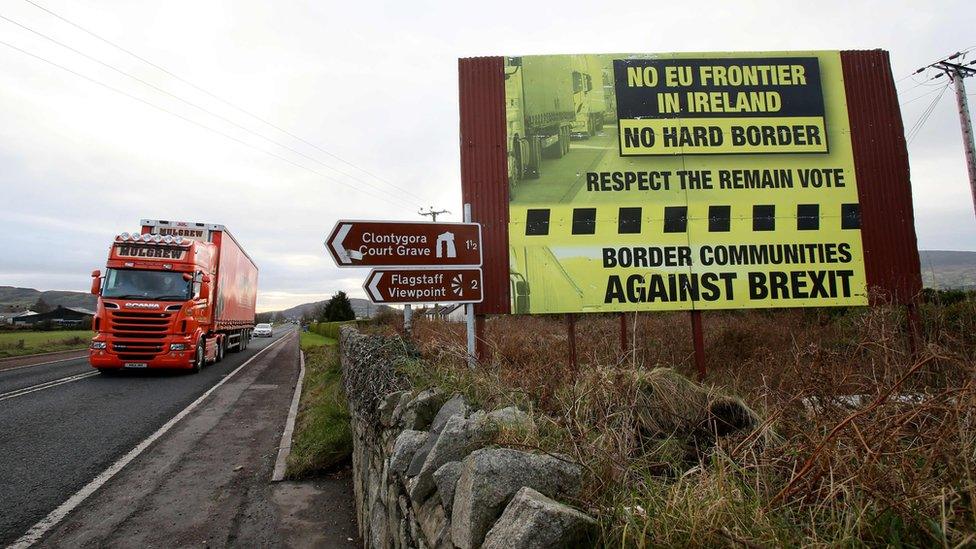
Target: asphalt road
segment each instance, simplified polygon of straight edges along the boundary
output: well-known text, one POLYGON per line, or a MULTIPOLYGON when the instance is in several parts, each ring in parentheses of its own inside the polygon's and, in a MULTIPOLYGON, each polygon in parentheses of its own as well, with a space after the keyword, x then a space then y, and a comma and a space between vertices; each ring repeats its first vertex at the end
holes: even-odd
POLYGON ((246 352, 229 353, 222 363, 210 365, 197 375, 166 372, 128 372, 119 376, 87 375, 93 372, 85 359, 0 371, 0 547, 9 544, 136 445, 151 434, 236 368, 263 348, 287 334, 283 330, 272 339, 254 339, 246 352))

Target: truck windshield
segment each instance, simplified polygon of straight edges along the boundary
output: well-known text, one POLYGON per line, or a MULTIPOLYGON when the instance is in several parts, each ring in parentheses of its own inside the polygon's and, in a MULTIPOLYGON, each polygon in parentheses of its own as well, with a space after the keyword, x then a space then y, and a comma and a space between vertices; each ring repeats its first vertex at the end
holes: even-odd
POLYGON ((191 299, 191 282, 184 280, 182 272, 137 270, 108 269, 105 280, 102 296, 108 298, 157 300, 162 301, 185 301, 191 299))

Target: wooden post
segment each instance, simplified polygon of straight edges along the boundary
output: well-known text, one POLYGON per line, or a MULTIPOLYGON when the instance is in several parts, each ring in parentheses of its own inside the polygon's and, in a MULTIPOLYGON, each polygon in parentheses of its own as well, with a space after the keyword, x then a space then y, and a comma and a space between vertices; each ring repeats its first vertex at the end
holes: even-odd
POLYGON ((621 351, 625 356, 629 349, 628 340, 628 336, 627 317, 626 313, 619 313, 620 329, 620 339, 621 351))
POLYGON ((485 333, 485 315, 480 315, 475 315, 475 340, 477 361, 483 365, 488 363, 488 355, 486 338, 485 333))
POLYGON ((703 330, 700 310, 691 310, 690 314, 692 329, 695 365, 697 370, 699 382, 704 380, 707 372, 706 367, 705 352, 704 345, 703 330))
POLYGON ((575 328, 576 321, 575 314, 570 313, 565 315, 568 334, 568 339, 570 363, 575 370, 578 367, 577 360, 576 337, 575 328))

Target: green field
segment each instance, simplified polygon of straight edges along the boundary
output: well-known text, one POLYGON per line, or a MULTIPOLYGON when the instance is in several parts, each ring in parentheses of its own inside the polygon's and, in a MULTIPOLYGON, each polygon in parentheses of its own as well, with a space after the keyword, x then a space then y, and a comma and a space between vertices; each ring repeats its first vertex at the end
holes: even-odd
POLYGON ((311 332, 302 332, 300 335, 300 345, 303 350, 306 350, 313 347, 329 346, 334 345, 338 342, 336 339, 311 332))
POLYGON ((16 331, 0 333, 0 358, 16 357, 51 352, 87 348, 92 336, 92 330, 63 330, 61 331, 16 331))

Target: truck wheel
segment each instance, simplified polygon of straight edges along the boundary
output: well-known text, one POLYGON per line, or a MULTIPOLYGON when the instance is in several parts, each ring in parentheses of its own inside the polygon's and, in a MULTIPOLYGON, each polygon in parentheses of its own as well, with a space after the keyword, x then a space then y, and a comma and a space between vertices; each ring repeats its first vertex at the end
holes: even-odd
POLYGON ((190 371, 195 374, 200 372, 203 368, 205 363, 205 348, 204 341, 205 340, 201 339, 196 348, 195 356, 193 365, 190 371))

